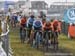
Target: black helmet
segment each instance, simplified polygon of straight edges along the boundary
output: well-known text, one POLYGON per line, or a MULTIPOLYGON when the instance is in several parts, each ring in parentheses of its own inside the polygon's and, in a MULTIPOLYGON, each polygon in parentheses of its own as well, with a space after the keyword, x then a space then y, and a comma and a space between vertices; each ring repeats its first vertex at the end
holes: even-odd
POLYGON ((29 16, 32 18, 34 18, 34 15, 29 16))

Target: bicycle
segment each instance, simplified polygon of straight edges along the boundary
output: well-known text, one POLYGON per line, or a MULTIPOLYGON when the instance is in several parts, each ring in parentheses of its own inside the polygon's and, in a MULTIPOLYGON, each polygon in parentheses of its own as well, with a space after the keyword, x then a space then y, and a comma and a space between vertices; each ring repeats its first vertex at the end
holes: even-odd
POLYGON ((20 35, 21 43, 24 43, 26 39, 26 28, 21 28, 20 31, 20 35))
POLYGON ((48 35, 50 32, 50 38, 51 36, 51 31, 44 31, 46 34, 45 38, 43 38, 43 48, 46 49, 47 52, 49 49, 49 44, 50 46, 49 40, 50 40, 48 35))
POLYGON ((25 29, 27 30, 26 33, 26 37, 29 45, 30 43, 31 45, 32 39, 32 35, 31 37, 32 33, 32 30, 29 28, 25 29))
POLYGON ((40 35, 40 32, 42 31, 38 30, 33 31, 36 33, 35 39, 33 41, 33 46, 35 46, 38 50, 42 41, 42 35, 40 35))
POLYGON ((55 32, 54 30, 53 35, 53 44, 54 50, 58 50, 58 32, 55 32))

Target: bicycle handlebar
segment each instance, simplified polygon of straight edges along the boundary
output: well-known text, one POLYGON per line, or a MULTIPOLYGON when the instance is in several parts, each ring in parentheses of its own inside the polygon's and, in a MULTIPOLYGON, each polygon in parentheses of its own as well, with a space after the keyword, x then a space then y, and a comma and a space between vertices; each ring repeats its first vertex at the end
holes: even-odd
POLYGON ((51 31, 42 31, 45 32, 53 32, 51 31))

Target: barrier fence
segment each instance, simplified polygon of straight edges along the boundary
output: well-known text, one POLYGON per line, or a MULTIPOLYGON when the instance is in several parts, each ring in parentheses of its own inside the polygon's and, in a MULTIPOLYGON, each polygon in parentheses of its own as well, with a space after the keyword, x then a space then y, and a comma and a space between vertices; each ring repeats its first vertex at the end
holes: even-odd
POLYGON ((63 34, 68 35, 68 30, 69 24, 70 23, 62 22, 62 27, 61 25, 62 31, 63 34))
MULTIPOLYGON (((9 44, 9 25, 7 29, 7 32, 3 33, 0 35, 0 42, 2 42, 2 47, 4 51, 3 51, 3 53, 5 52, 6 55, 5 56, 12 56, 12 53, 11 53, 12 51, 11 51, 10 44, 9 44)), ((2 55, 0 55, 0 56, 2 56, 2 55)), ((2 54, 2 53, 1 54, 2 54)), ((3 54, 4 55, 4 54, 3 54)))

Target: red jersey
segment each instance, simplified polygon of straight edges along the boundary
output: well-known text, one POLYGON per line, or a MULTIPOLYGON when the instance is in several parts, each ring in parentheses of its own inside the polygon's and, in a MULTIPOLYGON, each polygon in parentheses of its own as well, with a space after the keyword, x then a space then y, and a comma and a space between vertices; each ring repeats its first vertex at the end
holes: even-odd
POLYGON ((51 28, 51 23, 47 24, 48 23, 44 23, 44 28, 43 26, 44 30, 50 30, 51 28))
POLYGON ((21 24, 26 24, 26 21, 28 21, 24 18, 21 19, 21 24))
POLYGON ((60 23, 56 20, 54 20, 53 23, 53 29, 54 31, 58 31, 58 23, 60 23))

